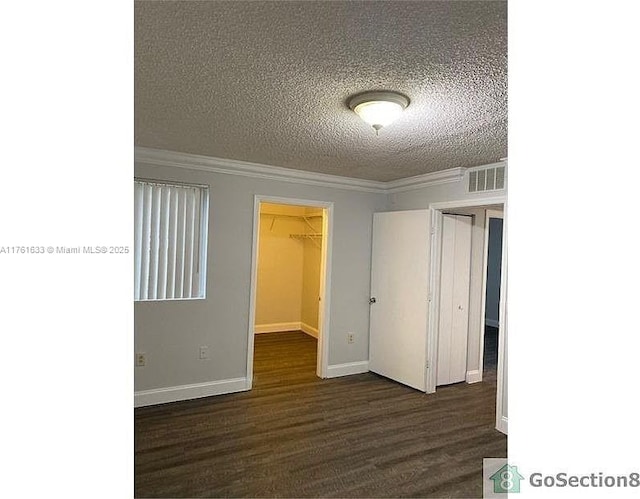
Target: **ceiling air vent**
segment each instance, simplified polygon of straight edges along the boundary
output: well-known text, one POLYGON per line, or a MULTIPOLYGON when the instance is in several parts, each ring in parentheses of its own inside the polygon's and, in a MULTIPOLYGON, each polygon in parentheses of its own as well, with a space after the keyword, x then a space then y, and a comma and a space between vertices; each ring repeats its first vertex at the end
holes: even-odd
POLYGON ((501 190, 505 188, 505 166, 493 166, 491 167, 481 167, 468 170, 468 187, 467 185, 468 192, 483 192, 488 191, 501 190))

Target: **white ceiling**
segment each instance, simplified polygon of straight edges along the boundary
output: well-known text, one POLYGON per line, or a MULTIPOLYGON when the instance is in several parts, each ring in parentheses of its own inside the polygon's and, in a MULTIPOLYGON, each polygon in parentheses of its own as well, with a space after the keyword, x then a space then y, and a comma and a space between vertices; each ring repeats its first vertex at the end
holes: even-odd
POLYGON ((507 3, 500 1, 286 1, 135 1, 135 144, 141 146, 372 180, 387 181, 457 167, 469 167, 496 162, 507 155, 507 3), (345 105, 349 96, 367 90, 394 90, 406 94, 412 102, 400 118, 377 135, 345 105))

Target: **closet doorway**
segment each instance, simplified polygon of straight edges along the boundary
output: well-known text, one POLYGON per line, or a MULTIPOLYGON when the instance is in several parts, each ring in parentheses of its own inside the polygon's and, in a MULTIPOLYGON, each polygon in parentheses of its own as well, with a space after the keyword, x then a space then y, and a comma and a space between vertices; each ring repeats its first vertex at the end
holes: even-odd
POLYGON ((330 247, 332 203, 255 196, 251 291, 247 367, 248 389, 252 388, 254 382, 262 383, 265 378, 270 383, 295 377, 314 375, 326 378, 328 341, 325 323, 329 308, 327 293, 330 271, 330 247))

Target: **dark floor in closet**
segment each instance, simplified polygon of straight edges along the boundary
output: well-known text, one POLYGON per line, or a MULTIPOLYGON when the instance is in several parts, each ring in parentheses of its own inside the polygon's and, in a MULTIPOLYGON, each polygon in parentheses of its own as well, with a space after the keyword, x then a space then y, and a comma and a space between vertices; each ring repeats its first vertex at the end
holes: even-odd
POLYGON ((486 376, 487 381, 470 385, 463 383, 439 388, 436 394, 426 395, 372 373, 322 380, 315 376, 316 340, 300 332, 256 335, 255 380, 253 391, 135 409, 135 497, 482 497, 482 457, 506 457, 507 438, 495 429, 495 376, 486 376))
POLYGON ((495 374, 497 370, 498 338, 499 331, 497 327, 485 326, 484 347, 483 371, 489 375, 493 374, 495 382, 495 374))

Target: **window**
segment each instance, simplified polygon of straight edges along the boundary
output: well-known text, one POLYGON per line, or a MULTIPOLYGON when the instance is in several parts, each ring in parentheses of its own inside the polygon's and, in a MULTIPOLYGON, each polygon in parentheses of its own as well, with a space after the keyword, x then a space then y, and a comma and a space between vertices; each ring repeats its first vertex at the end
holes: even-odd
POLYGON ((135 179, 135 240, 134 245, 135 271, 135 301, 205 298, 207 241, 208 225, 208 187, 183 184, 177 184, 135 179))

